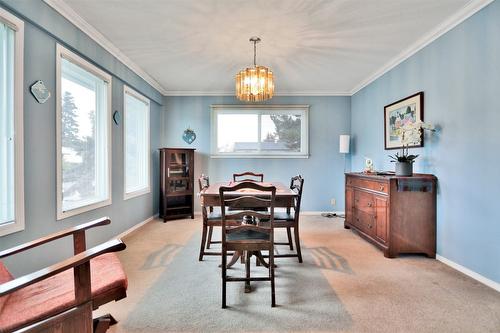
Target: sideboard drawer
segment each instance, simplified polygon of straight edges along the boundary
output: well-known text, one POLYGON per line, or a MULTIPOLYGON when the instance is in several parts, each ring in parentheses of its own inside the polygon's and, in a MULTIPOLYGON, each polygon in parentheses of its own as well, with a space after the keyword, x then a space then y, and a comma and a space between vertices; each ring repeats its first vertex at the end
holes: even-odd
POLYGON ((377 181, 359 178, 348 177, 347 184, 348 185, 358 187, 375 191, 385 193, 387 194, 389 191, 388 186, 389 188, 388 183, 377 181))
POLYGON ((373 237, 375 236, 375 232, 376 228, 375 225, 376 221, 375 216, 362 211, 357 209, 354 209, 354 222, 355 226, 362 230, 365 233, 373 237))
POLYGON ((375 202, 374 195, 370 193, 362 191, 356 190, 354 193, 355 207, 360 210, 366 213, 373 215, 375 214, 375 202))

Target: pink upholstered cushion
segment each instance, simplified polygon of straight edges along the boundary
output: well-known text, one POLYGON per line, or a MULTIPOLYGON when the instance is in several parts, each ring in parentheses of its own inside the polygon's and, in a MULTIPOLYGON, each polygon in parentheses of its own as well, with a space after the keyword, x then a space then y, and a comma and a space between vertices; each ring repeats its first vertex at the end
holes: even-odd
MULTIPOLYGON (((69 308, 75 304, 74 293, 73 269, 70 269, 54 276, 19 290, 11 294, 5 303, 3 311, 0 314, 0 332, 9 331, 24 325, 52 316, 69 308)), ((127 279, 119 260, 114 253, 108 253, 91 260, 91 271, 92 297, 117 288, 127 288, 127 279)))
MULTIPOLYGON (((2 284, 9 281, 13 279, 13 277, 1 261, 0 262, 0 284, 2 284)), ((6 303, 9 296, 2 296, 4 297, 0 297, 0 312, 1 314, 4 304, 6 303)))

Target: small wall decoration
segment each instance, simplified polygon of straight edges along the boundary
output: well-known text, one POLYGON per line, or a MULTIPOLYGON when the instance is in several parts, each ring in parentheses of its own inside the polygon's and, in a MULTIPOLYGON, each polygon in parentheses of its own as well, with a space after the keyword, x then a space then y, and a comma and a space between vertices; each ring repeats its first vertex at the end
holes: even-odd
POLYGON ((113 120, 116 125, 119 125, 121 120, 121 116, 119 112, 120 111, 115 110, 115 112, 113 114, 113 120))
MULTIPOLYGON (((385 136, 384 141, 386 150, 403 148, 402 137, 401 132, 403 127, 412 124, 423 121, 424 101, 423 97, 424 93, 420 92, 388 105, 384 107, 384 134, 385 136)), ((419 147, 423 147, 423 134, 419 143, 409 146, 405 146, 405 148, 419 147)))
POLYGON ((37 101, 38 103, 42 104, 44 103, 50 98, 51 94, 44 84, 42 80, 38 80, 30 86, 30 89, 31 93, 37 101))
POLYGON ((191 144, 195 141, 196 137, 196 135, 194 131, 192 129, 188 128, 183 132, 183 136, 182 137, 185 142, 189 144, 191 144))

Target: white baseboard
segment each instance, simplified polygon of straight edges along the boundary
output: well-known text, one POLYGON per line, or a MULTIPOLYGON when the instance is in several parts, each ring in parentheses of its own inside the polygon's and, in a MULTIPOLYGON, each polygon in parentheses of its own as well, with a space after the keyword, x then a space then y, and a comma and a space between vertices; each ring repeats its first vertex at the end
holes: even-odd
POLYGON ((158 214, 156 214, 139 223, 126 230, 115 237, 120 239, 125 237, 137 230, 145 225, 158 217, 158 214))
POLYGON ((436 259, 441 262, 468 276, 489 287, 499 292, 500 292, 500 283, 496 282, 485 277, 465 267, 446 258, 437 254, 436 255, 436 259))
POLYGON ((337 215, 343 215, 346 213, 343 211, 303 211, 299 214, 306 216, 319 216, 323 213, 333 213, 337 215))

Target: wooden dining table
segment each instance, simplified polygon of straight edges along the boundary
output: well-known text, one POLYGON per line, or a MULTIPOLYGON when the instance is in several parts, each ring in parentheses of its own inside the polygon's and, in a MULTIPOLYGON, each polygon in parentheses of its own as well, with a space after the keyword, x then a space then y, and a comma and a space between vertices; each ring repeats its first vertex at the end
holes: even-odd
MULTIPOLYGON (((259 182, 259 184, 266 186, 276 186, 275 204, 275 208, 286 208, 288 212, 293 205, 293 200, 298 194, 287 186, 280 182, 271 182, 259 182)), ((200 192, 200 197, 201 205, 205 207, 221 207, 221 202, 219 192, 220 186, 233 186, 239 183, 232 181, 228 181, 226 182, 222 182, 214 183, 200 192)), ((236 197, 245 195, 258 196, 263 192, 253 189, 243 189, 235 192, 226 192, 226 196, 230 197, 232 196, 236 197)), ((236 251, 227 266, 228 268, 235 264, 242 255, 243 254, 236 251)), ((256 256, 264 266, 267 266, 261 254, 256 252, 256 256)))
MULTIPOLYGON (((278 207, 289 208, 293 206, 293 200, 298 194, 287 186, 280 182, 259 182, 260 185, 267 186, 276 186, 275 204, 275 208, 278 207)), ((226 182, 220 182, 211 184, 205 189, 200 192, 201 201, 201 205, 207 207, 221 207, 221 201, 219 195, 219 190, 221 186, 233 186, 239 183, 232 181, 228 181, 226 182)), ((244 195, 259 196, 260 191, 252 189, 245 189, 225 194, 228 196, 239 196, 244 195)))

